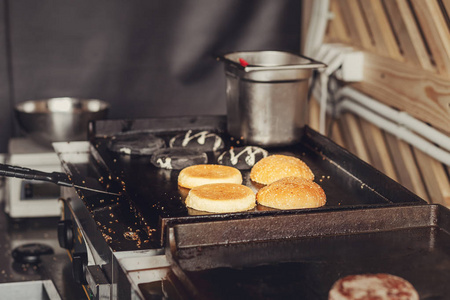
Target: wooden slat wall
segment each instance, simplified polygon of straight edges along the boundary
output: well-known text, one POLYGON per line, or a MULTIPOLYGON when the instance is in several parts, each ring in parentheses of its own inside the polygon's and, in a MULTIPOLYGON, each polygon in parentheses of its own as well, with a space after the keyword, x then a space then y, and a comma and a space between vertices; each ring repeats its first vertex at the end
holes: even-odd
POLYGON ((406 61, 416 66, 418 66, 430 71, 434 71, 435 69, 431 62, 424 43, 419 29, 415 21, 415 17, 413 12, 410 8, 409 4, 407 0, 389 0, 384 2, 388 14, 393 28, 397 38, 398 38, 398 42, 406 61))
POLYGON ((450 133, 450 70, 448 66, 450 61, 450 35, 448 15, 449 0, 444 1, 436 0, 330 0, 330 9, 333 13, 334 18, 329 22, 324 42, 335 42, 347 44, 360 49, 365 53, 365 78, 363 82, 352 84, 355 88, 387 104, 404 111, 446 133, 450 133))
POLYGON ((437 74, 391 59, 387 59, 375 54, 370 53, 366 53, 364 64, 364 81, 359 83, 352 84, 353 87, 388 105, 392 106, 400 110, 405 111, 416 118, 432 125, 439 130, 448 133, 450 132, 450 78, 444 78, 437 74))
MULTIPOLYGON (((403 61, 403 58, 401 54, 393 32, 389 23, 387 15, 383 7, 383 3, 380 1, 365 0, 361 0, 360 4, 366 21, 367 21, 368 27, 373 37, 374 42, 376 51, 382 55, 391 57, 397 60, 403 61)), ((358 1, 353 1, 356 3, 358 1)))
MULTIPOLYGON (((375 126, 355 115, 350 113, 344 113, 339 119, 333 120, 329 119, 332 129, 329 137, 334 140, 337 144, 345 148, 366 162, 370 164, 407 188, 429 203, 438 203, 450 207, 450 187, 449 168, 436 160, 428 156, 419 150, 390 134, 381 130, 375 126)), ((310 120, 309 124, 313 129, 318 130, 319 110, 317 101, 314 100, 310 102, 310 120)))
MULTIPOLYGON (((329 21, 324 42, 329 43, 335 42, 349 45, 364 52, 365 58, 364 81, 350 85, 389 106, 404 111, 448 135, 450 134, 450 33, 448 16, 450 15, 450 0, 330 0, 330 10, 334 17, 329 21)), ((450 207, 450 167, 442 164, 419 150, 351 113, 344 113, 339 119, 332 122, 331 138, 344 147, 431 203, 439 203, 450 207)), ((318 103, 311 101, 310 126, 318 130, 318 103)))
POLYGON ((426 42, 434 59, 438 72, 445 75, 450 74, 450 33, 444 15, 447 12, 442 11, 438 1, 434 0, 410 0, 413 8, 418 20, 426 42))

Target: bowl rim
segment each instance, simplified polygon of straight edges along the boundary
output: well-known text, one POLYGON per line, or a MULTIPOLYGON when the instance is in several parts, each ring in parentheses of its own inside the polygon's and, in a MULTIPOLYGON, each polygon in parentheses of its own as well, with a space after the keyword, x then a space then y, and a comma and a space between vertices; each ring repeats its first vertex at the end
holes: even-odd
POLYGON ((94 98, 89 98, 67 97, 54 97, 50 98, 34 99, 22 101, 15 104, 14 109, 17 112, 25 114, 38 114, 61 113, 71 113, 69 114, 78 113, 96 113, 105 111, 109 109, 110 105, 106 101, 94 98), (85 110, 81 111, 77 110, 71 111, 51 111, 53 110, 39 111, 35 110, 31 111, 27 111, 23 108, 29 103, 47 103, 51 101, 57 101, 60 99, 64 99, 65 101, 69 100, 72 104, 75 103, 81 103, 96 102, 100 104, 98 110, 85 110))

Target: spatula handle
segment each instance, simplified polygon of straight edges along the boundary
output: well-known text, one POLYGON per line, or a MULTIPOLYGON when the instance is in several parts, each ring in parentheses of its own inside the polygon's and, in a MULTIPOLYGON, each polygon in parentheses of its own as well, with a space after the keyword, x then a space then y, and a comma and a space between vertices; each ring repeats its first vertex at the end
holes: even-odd
POLYGON ((31 180, 45 181, 50 182, 55 182, 56 179, 54 173, 49 173, 36 170, 23 167, 9 165, 7 164, 0 164, 0 175, 8 177, 12 177, 31 180))

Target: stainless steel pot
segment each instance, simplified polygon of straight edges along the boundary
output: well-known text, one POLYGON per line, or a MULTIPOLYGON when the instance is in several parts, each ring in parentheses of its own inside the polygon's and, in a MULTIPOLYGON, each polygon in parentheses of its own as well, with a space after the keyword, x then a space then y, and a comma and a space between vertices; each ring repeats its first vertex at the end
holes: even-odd
POLYGON ((36 100, 30 100, 17 104, 15 108, 15 115, 21 129, 25 134, 40 144, 50 147, 52 142, 86 140, 87 136, 89 121, 102 119, 106 118, 109 106, 106 102, 95 99, 84 99, 65 97, 60 98, 55 98, 36 100))
POLYGON ((286 52, 276 51, 254 51, 252 52, 239 52, 229 53, 219 58, 225 62, 228 131, 231 135, 247 143, 266 146, 276 146, 292 144, 300 140, 302 129, 308 119, 308 106, 307 99, 309 80, 314 69, 325 67, 324 64, 305 57, 286 52))

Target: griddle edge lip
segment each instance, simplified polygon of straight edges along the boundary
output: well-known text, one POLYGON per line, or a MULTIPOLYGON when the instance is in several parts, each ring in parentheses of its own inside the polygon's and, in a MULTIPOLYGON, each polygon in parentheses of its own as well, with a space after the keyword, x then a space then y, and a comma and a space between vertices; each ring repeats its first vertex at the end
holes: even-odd
MULTIPOLYGON (((364 209, 346 209, 301 213, 260 215, 249 218, 242 218, 218 220, 203 220, 195 222, 182 222, 176 219, 167 222, 166 227, 167 240, 165 244, 166 250, 175 250, 179 248, 184 248, 217 245, 227 245, 235 243, 260 242, 296 238, 308 238, 355 234, 396 230, 408 228, 438 227, 450 234, 450 210, 439 204, 427 204, 423 205, 409 204, 402 205, 375 207, 368 207, 364 209), (214 240, 201 242, 201 237, 193 241, 194 235, 185 236, 181 235, 184 240, 178 238, 177 231, 181 229, 185 232, 196 230, 205 236, 222 227, 225 229, 242 226, 248 229, 259 230, 260 227, 268 230, 263 233, 267 235, 256 239, 245 238, 242 231, 232 239, 217 240, 214 236, 214 240), (311 235, 304 228, 299 235, 291 225, 296 223, 291 221, 297 220, 301 221, 305 219, 312 222, 309 223, 321 227, 319 231, 314 231, 311 235), (290 226, 291 231, 279 235, 276 230, 270 230, 270 226, 263 227, 266 221, 272 226, 290 226), (346 231, 345 225, 351 225, 346 231), (340 226, 337 228, 330 228, 333 226, 340 226), (359 224, 363 227, 356 228, 359 224), (353 224, 356 219, 357 225, 353 224)), ((216 231, 223 235, 224 230, 216 231)))
MULTIPOLYGON (((374 212, 389 212, 389 210, 398 210, 403 211, 412 209, 424 214, 422 220, 414 220, 420 223, 416 226, 409 226, 378 231, 354 232, 342 235, 362 234, 366 233, 385 232, 392 230, 397 230, 411 228, 435 227, 442 230, 448 235, 450 235, 450 209, 438 204, 426 204, 424 205, 410 205, 394 206, 374 208, 372 207, 365 210, 339 210, 334 212, 338 215, 350 213, 351 214, 368 212, 370 214, 374 212)), ((177 256, 178 248, 177 241, 175 229, 179 226, 189 226, 189 224, 183 223, 169 222, 167 225, 167 237, 165 247, 165 254, 171 266, 171 270, 178 280, 183 286, 183 296, 187 299, 200 299, 200 295, 198 290, 183 269, 177 256)), ((191 245, 186 248, 200 248, 206 245, 191 245)), ((305 236, 305 238, 323 237, 326 238, 326 236, 315 235, 311 236, 305 236)), ((321 211, 316 214, 322 214, 322 217, 329 213, 321 211)), ((227 246, 228 242, 217 246, 227 246)), ((412 215, 408 213, 405 218, 412 215)), ((248 243, 252 241, 246 241, 243 243, 248 243)), ((281 216, 271 216, 274 217, 283 217, 281 216)), ((205 227, 209 226, 208 223, 205 227)))

